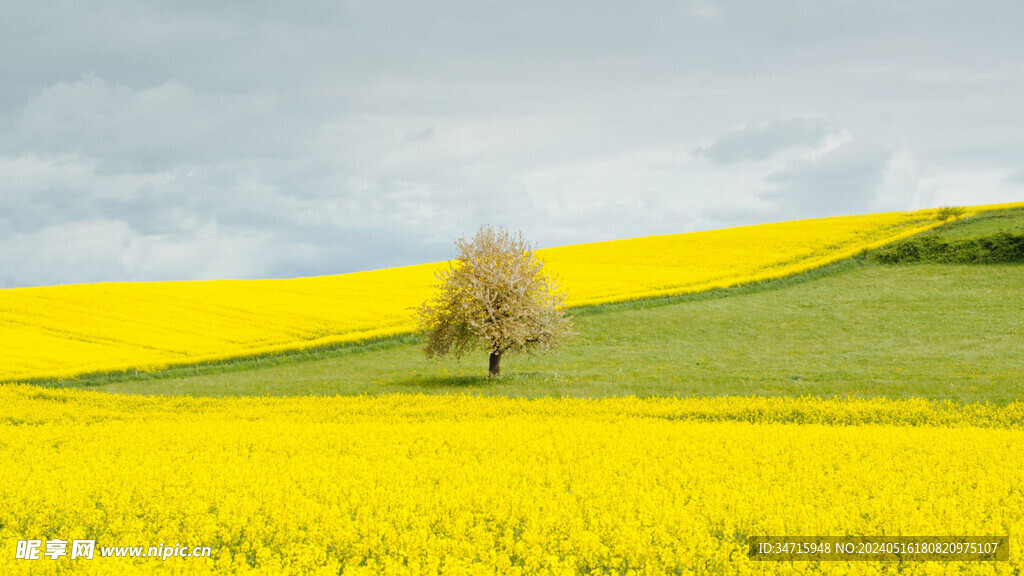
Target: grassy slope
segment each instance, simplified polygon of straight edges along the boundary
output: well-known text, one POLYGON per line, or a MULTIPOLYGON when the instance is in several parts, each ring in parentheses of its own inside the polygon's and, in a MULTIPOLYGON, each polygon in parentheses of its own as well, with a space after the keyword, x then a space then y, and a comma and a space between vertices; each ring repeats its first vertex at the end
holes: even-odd
POLYGON ((994 234, 999 232, 1024 233, 1024 207, 1004 210, 981 216, 967 221, 951 222, 925 234, 937 234, 948 239, 956 239, 994 234))
POLYGON ((865 264, 852 266, 832 276, 783 289, 670 305, 579 316, 576 321, 579 337, 557 354, 532 358, 510 358, 504 365, 506 376, 495 382, 484 378, 486 358, 482 353, 461 363, 425 361, 415 343, 399 343, 377 350, 353 349, 319 361, 285 363, 260 369, 107 384, 101 388, 118 392, 174 394, 346 394, 402 392, 467 392, 529 396, 558 395, 717 395, 721 394, 816 395, 870 395, 1003 402, 1024 397, 1024 364, 1019 357, 1024 336, 1024 316, 1015 299, 1024 287, 1024 268, 1017 266, 979 267, 949 266, 888 267, 865 264))
MULTIPOLYGON (((1024 314, 1017 303, 1024 286, 1024 268, 1017 266, 960 266, 920 265, 892 267, 851 260, 829 268, 814 281, 783 281, 706 295, 578 310, 575 319, 579 336, 559 353, 535 358, 509 358, 502 363, 505 376, 495 382, 484 377, 486 358, 483 352, 460 363, 425 361, 414 337, 324 352, 316 357, 289 357, 230 365, 202 367, 197 372, 177 370, 146 378, 83 382, 111 392, 203 395, 437 393, 462 392, 518 396, 691 395, 878 395, 1003 403, 1024 397, 1024 361, 1020 360, 1024 331, 1024 314)), ((945 227, 937 234, 962 236, 1024 229, 1024 210, 1019 209, 945 227)))

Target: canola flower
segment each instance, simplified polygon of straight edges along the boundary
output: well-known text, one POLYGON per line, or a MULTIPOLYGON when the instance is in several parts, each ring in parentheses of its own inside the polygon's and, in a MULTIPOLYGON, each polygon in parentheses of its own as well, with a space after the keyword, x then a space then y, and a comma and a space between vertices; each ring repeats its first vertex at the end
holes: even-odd
MULTIPOLYGON (((280 280, 105 283, 0 290, 0 381, 71 377, 92 373, 153 369, 326 346, 409 333, 416 329, 410 312, 433 293, 436 273, 444 262, 331 276, 280 280)), ((695 292, 787 276, 824 265, 937 226, 933 209, 777 223, 685 234, 656 236, 538 250, 549 272, 561 280, 569 307, 695 292)), ((1014 205, 992 205, 969 208, 968 215, 1014 205)))
POLYGON ((1000 407, 919 400, 782 398, 648 399, 525 399, 411 395, 317 398, 238 398, 120 397, 87 391, 9 385, 0 388, 0 573, 7 575, 50 574, 567 574, 1017 574, 1024 566, 1020 555, 1024 539, 1024 402, 1000 407), (748 537, 768 535, 1011 535, 1011 556, 1007 562, 753 562, 746 557, 748 537), (210 558, 14 558, 18 539, 95 539, 97 547, 183 543, 212 547, 210 558))

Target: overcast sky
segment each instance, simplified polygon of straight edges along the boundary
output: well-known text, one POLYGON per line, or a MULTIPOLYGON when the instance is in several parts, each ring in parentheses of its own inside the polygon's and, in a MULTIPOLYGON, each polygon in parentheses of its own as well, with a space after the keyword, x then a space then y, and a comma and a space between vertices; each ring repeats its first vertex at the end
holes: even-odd
POLYGON ((528 0, 515 2, 347 0, 328 2, 98 0, 91 2, 0 2, 0 287, 107 281, 288 277, 331 274, 447 259, 453 255, 452 239, 485 223, 518 229, 540 247, 821 216, 1024 199, 1024 2, 1009 1, 588 1, 528 0))

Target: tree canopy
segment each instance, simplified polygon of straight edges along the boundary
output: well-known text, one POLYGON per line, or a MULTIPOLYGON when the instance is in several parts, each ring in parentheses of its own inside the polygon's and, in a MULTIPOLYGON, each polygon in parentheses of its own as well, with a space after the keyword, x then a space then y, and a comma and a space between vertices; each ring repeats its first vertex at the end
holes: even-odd
POLYGON ((573 334, 571 323, 561 308, 564 298, 559 286, 544 273, 544 264, 518 232, 514 235, 505 230, 483 226, 469 241, 464 236, 455 241, 459 254, 449 267, 438 274, 438 293, 416 310, 417 325, 426 338, 425 354, 429 357, 439 357, 451 354, 459 359, 471 350, 483 348, 490 352, 489 372, 492 377, 500 374, 500 358, 506 354, 529 353, 549 350, 573 334))
POLYGON ((958 221, 966 212, 964 208, 956 206, 941 206, 935 210, 935 218, 944 224, 951 218, 952 218, 958 221))

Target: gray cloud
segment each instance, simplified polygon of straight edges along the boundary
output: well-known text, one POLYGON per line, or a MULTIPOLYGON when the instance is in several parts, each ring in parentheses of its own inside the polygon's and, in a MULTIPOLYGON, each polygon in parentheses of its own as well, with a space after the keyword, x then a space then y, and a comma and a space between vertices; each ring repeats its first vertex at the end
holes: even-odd
POLYGON ((1023 14, 1009 0, 967 5, 913 1, 778 3, 747 1, 546 2, 490 3, 450 0, 427 4, 318 0, 300 3, 103 0, 86 4, 7 3, 0 24, 0 268, 0 282, 11 286, 103 280, 288 276, 332 273, 448 258, 452 239, 485 223, 521 228, 528 239, 545 246, 867 210, 915 208, 930 201, 965 204, 1020 199, 1020 180, 1007 179, 1024 153, 1024 75, 1014 55, 1024 53, 1023 14))
MULTIPOLYGON (((76 80, 57 83, 45 88, 15 116, 11 131, 0 138, 0 151, 15 153, 26 149, 45 154, 73 153, 101 160, 97 170, 107 173, 157 172, 181 165, 221 163, 239 158, 270 157, 279 159, 305 152, 299 140, 283 146, 268 133, 265 118, 274 117, 277 122, 287 122, 289 115, 275 108, 270 98, 256 94, 246 95, 201 94, 173 79, 158 85, 136 89, 110 83, 90 74, 76 80)), ((290 137, 302 136, 300 131, 289 126, 290 137)))
POLYGON ((825 122, 817 119, 792 118, 784 120, 751 125, 724 134, 708 146, 696 149, 694 153, 715 162, 726 163, 766 159, 781 152, 797 148, 813 148, 821 144, 830 131, 825 122))
POLYGON ((818 158, 796 162, 770 175, 766 179, 774 188, 764 197, 777 203, 780 214, 811 217, 869 212, 878 189, 883 182, 891 153, 879 146, 852 141, 818 158))

